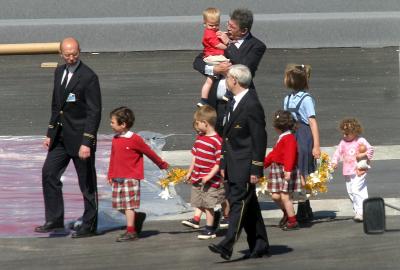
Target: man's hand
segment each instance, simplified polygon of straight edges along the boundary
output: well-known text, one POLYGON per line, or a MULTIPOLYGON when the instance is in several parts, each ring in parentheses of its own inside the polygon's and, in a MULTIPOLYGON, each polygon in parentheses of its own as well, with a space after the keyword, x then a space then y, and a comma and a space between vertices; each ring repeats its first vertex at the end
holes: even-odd
POLYGON ((259 177, 255 175, 251 175, 250 178, 250 183, 253 184, 257 184, 259 181, 259 177))
POLYGON ((48 137, 46 137, 43 143, 43 147, 47 149, 48 151, 50 143, 51 139, 48 137))
POLYGON ((225 179, 225 170, 223 169, 220 170, 220 174, 222 177, 222 179, 225 179))
POLYGON ((227 73, 232 65, 229 61, 225 61, 227 62, 222 62, 217 65, 214 66, 213 69, 214 74, 220 74, 225 76, 226 78, 227 73))
POLYGON ((83 145, 82 144, 79 150, 79 153, 78 154, 79 158, 83 160, 88 158, 90 157, 90 153, 91 151, 90 147, 83 145))

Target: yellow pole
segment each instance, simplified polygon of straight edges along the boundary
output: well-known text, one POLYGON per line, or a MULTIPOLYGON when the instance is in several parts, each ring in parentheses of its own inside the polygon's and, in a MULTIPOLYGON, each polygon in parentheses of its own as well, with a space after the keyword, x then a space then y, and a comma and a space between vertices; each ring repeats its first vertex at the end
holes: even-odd
POLYGON ((34 43, 12 44, 0 44, 0 55, 11 54, 39 54, 54 53, 58 53, 60 44, 59 42, 53 42, 51 43, 34 43))

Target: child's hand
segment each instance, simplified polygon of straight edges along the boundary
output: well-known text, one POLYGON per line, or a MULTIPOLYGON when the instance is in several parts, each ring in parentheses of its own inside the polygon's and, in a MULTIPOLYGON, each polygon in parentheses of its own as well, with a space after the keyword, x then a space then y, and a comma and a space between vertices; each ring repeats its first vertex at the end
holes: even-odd
POLYGON ((315 159, 316 159, 320 158, 321 154, 321 152, 320 147, 314 146, 312 150, 312 154, 315 159))
POLYGON ((360 153, 356 155, 356 160, 359 161, 366 157, 367 157, 367 153, 365 151, 364 153, 360 153))
POLYGON ((284 179, 285 181, 289 181, 291 178, 291 172, 286 172, 285 170, 284 175, 284 179))
POLYGON ((110 178, 108 178, 107 181, 110 186, 112 183, 112 179, 110 178))
POLYGON ((191 178, 191 173, 189 173, 184 177, 184 181, 185 183, 189 183, 189 182, 191 178))
POLYGON ((338 168, 337 167, 337 163, 331 163, 331 167, 334 169, 338 168))
POLYGON ((206 184, 210 179, 210 178, 208 175, 206 176, 201 179, 203 184, 206 184))

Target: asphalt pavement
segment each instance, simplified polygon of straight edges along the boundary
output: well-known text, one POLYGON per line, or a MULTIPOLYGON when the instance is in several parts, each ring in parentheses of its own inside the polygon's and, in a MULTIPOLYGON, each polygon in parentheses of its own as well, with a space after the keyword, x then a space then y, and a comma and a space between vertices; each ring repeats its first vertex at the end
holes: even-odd
MULTIPOLYGON (((254 260, 237 260, 247 248, 244 234, 238 241, 232 260, 227 262, 208 251, 207 245, 221 240, 200 241, 196 239, 197 233, 183 227, 177 219, 146 222, 141 239, 131 243, 116 243, 117 230, 87 239, 72 239, 68 236, 35 238, 0 238, 0 269, 187 269, 249 269, 272 268, 319 269, 398 269, 398 243, 400 239, 399 214, 387 216, 387 230, 384 234, 368 235, 363 232, 362 224, 354 223, 350 216, 320 215, 310 224, 297 231, 285 232, 276 227, 278 220, 266 211, 264 216, 271 244, 271 257, 254 260)), ((317 118, 320 126, 322 146, 334 146, 340 141, 340 134, 337 129, 338 121, 345 116, 356 116, 364 124, 366 137, 372 145, 396 146, 400 144, 399 129, 400 98, 399 89, 399 54, 397 46, 377 49, 349 48, 292 50, 276 49, 268 50, 261 63, 254 81, 268 120, 274 111, 281 108, 283 98, 288 91, 282 85, 284 67, 288 63, 307 63, 312 65, 311 93, 317 98, 317 118)), ((193 142, 192 117, 204 77, 192 70, 191 63, 197 52, 190 51, 148 52, 83 54, 82 59, 98 73, 101 83, 103 99, 103 112, 100 134, 111 134, 107 116, 114 107, 126 105, 134 109, 137 119, 134 130, 148 130, 168 135, 165 150, 189 150, 193 142)), ((58 55, 2 56, 0 60, 0 135, 44 135, 49 120, 53 68, 39 68, 42 62, 60 61, 58 55)), ((398 159, 376 161, 370 176, 370 193, 375 196, 399 198, 398 159)), ((337 198, 345 198, 344 184, 337 181, 332 187, 332 193, 324 198, 333 204, 337 198)), ((268 125, 269 146, 273 146, 276 136, 268 125)))

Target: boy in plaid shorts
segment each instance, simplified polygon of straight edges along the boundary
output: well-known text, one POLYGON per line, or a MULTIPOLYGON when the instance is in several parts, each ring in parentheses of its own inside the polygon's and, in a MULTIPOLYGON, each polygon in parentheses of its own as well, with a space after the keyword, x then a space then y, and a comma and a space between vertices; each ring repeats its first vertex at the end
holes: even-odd
POLYGON ((297 144, 295 136, 292 131, 295 125, 295 122, 290 112, 281 110, 274 113, 273 126, 279 135, 278 140, 273 149, 265 158, 264 163, 264 168, 271 167, 269 176, 270 180, 267 187, 272 194, 272 198, 275 202, 282 210, 284 214, 278 225, 284 230, 292 230, 299 229, 299 227, 294 210, 293 204, 290 198, 290 193, 295 192, 301 192, 301 179, 296 167, 297 161, 297 144))
POLYGON ((222 139, 214 129, 217 117, 215 109, 208 105, 205 105, 197 109, 194 115, 194 128, 199 133, 192 148, 193 158, 186 178, 191 181, 192 185, 191 196, 191 204, 195 209, 195 218, 182 221, 182 224, 192 227, 199 224, 200 216, 202 212, 206 212, 206 225, 204 230, 198 235, 198 239, 210 239, 216 237, 215 215, 214 210, 217 204, 222 204, 225 200, 225 193, 220 172, 220 163, 222 143, 222 139))
POLYGON ((133 126, 135 119, 134 113, 127 107, 120 107, 110 112, 111 123, 111 127, 116 134, 112 140, 112 144, 109 168, 108 173, 108 181, 112 186, 112 206, 125 214, 127 222, 126 232, 120 235, 116 240, 118 242, 131 241, 137 239, 140 232, 145 217, 144 213, 135 212, 135 209, 139 208, 140 204, 140 182, 144 177, 143 154, 149 158, 161 169, 166 169, 169 167, 168 163, 162 160, 144 141, 138 134, 133 133, 130 129, 133 126))

